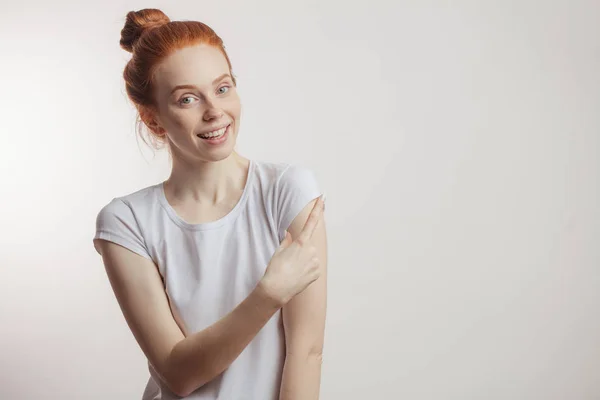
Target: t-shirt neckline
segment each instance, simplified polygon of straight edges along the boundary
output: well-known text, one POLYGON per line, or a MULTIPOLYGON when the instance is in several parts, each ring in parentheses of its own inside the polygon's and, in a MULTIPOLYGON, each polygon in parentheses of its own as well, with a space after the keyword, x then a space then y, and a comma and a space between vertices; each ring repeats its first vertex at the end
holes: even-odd
POLYGON ((249 195, 254 178, 255 161, 249 158, 249 166, 245 185, 241 196, 234 208, 226 215, 214 221, 196 224, 189 223, 179 216, 167 200, 164 190, 164 181, 156 185, 155 187, 159 202, 170 218, 174 222, 181 227, 191 230, 208 230, 218 228, 233 220, 239 215, 245 204, 249 195))

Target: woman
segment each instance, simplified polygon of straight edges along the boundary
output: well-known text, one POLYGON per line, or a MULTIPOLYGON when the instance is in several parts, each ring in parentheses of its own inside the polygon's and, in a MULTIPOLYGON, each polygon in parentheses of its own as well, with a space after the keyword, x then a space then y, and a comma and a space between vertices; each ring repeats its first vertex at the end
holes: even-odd
POLYGON ((124 70, 127 92, 155 141, 166 145, 172 157, 172 172, 166 181, 111 200, 98 214, 94 245, 102 257, 112 287, 130 329, 147 358, 151 375, 143 399, 168 399, 178 398, 235 400, 318 399, 326 306, 326 234, 323 216, 324 200, 312 171, 294 164, 263 162, 242 157, 234 148, 239 129, 240 103, 230 62, 221 40, 210 27, 195 21, 171 21, 160 10, 147 9, 128 13, 120 44, 134 55, 124 70))

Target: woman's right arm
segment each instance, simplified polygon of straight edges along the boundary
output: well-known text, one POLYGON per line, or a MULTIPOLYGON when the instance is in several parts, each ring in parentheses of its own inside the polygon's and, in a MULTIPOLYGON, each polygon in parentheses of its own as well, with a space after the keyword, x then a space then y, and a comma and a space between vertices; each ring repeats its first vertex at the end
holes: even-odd
POLYGON ((205 329, 185 337, 172 315, 167 297, 159 274, 153 262, 115 243, 99 240, 98 243, 110 282, 122 312, 136 340, 150 362, 168 387, 177 395, 184 397, 211 380, 226 369, 243 350, 282 305, 275 299, 259 284, 251 294, 226 316, 205 329))
POLYGON ((109 280, 124 316, 137 342, 149 361, 171 391, 181 397, 185 397, 223 372, 241 353, 273 315, 291 299, 319 277, 319 264, 314 247, 309 245, 309 240, 321 216, 323 199, 317 202, 300 235, 293 241, 288 233, 268 264, 265 274, 256 287, 238 306, 211 326, 185 337, 172 314, 159 272, 152 261, 112 242, 98 239, 97 242, 109 280))

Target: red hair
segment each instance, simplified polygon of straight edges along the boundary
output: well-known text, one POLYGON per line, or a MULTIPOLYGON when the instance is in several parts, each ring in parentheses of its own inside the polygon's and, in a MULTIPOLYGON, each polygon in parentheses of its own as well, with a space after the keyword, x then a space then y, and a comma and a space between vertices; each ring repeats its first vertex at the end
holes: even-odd
MULTIPOLYGON (((230 60, 225 50, 222 39, 206 24, 196 21, 171 21, 161 10, 148 8, 127 13, 125 25, 121 31, 120 47, 134 55, 124 69, 123 76, 128 96, 135 106, 139 114, 138 123, 143 122, 151 131, 150 138, 155 149, 165 144, 165 138, 156 131, 157 126, 152 114, 159 112, 154 93, 153 75, 160 62, 177 50, 190 46, 204 44, 216 47, 222 52, 227 61, 234 85, 237 83, 233 74, 230 60)), ((138 132, 145 141, 140 129, 138 132)))

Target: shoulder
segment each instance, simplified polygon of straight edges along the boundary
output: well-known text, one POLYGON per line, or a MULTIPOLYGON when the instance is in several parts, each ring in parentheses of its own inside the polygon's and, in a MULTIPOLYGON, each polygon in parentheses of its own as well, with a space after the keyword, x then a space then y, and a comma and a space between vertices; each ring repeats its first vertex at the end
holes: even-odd
POLYGON ((118 216, 129 215, 145 207, 152 202, 153 191, 156 189, 157 185, 153 185, 135 191, 130 193, 112 198, 109 202, 102 205, 98 214, 99 216, 104 215, 116 215, 118 216))
POLYGON ((321 194, 320 186, 315 172, 311 168, 299 163, 258 161, 256 164, 257 175, 263 178, 259 178, 264 184, 263 189, 268 188, 266 196, 268 207, 272 214, 277 228, 279 239, 282 240, 286 230, 292 221, 300 212, 304 207, 321 194))
POLYGON ((314 171, 310 168, 304 165, 300 164, 286 164, 285 168, 281 170, 279 175, 278 182, 279 186, 291 185, 306 184, 312 184, 316 183, 316 175, 314 171))
POLYGON ((145 243, 143 224, 139 221, 146 221, 153 202, 152 197, 153 185, 136 191, 132 193, 114 198, 102 206, 96 217, 96 232, 94 238, 94 244, 99 254, 100 252, 95 239, 102 239, 119 244, 147 258, 150 258, 145 243))
POLYGON ((261 181, 268 182, 274 184, 279 178, 283 172, 287 169, 290 164, 282 162, 276 162, 261 160, 253 160, 255 165, 255 172, 261 181))
POLYGON ((316 174, 312 169, 300 163, 278 162, 274 162, 259 160, 255 160, 257 174, 265 181, 269 182, 273 186, 279 189, 284 189, 290 185, 296 185, 316 180, 316 174))

